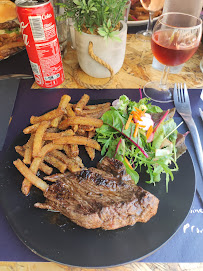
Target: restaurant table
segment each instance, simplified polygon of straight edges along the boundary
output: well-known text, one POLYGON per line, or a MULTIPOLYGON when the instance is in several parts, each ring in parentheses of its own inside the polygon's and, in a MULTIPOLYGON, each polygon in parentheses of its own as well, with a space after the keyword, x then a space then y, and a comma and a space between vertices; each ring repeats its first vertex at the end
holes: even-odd
MULTIPOLYGON (((162 266, 163 270, 169 270, 174 267, 168 263, 181 263, 184 265, 178 265, 179 271, 184 267, 186 271, 188 267, 187 263, 199 263, 190 268, 202 268, 201 262, 203 262, 203 206, 201 201, 195 193, 191 209, 187 217, 174 236, 165 244, 151 255, 141 260, 140 265, 137 263, 128 264, 122 267, 115 267, 115 270, 138 270, 135 268, 146 268, 147 263, 150 271, 154 268, 162 268, 157 263, 167 263, 162 266)), ((130 98, 134 100, 139 100, 139 93, 138 89, 116 89, 95 90, 73 89, 53 89, 49 90, 41 89, 30 89, 35 79, 21 80, 19 86, 12 114, 12 119, 8 129, 4 147, 0 155, 1 160, 8 147, 13 141, 16 136, 22 131, 25 125, 29 123, 29 119, 32 114, 37 115, 41 114, 55 107, 63 94, 67 94, 71 96, 73 101, 77 101, 85 92, 90 96, 92 100, 97 100, 100 96, 104 99, 118 98, 120 95, 125 94, 130 98)), ((41 263, 45 264, 46 260, 43 259, 29 250, 18 238, 13 231, 7 221, 4 212, 0 206, 0 261, 4 262, 0 267, 10 266, 7 264, 12 261, 11 266, 17 267, 20 262, 41 263)), ((0 62, 0 74, 23 73, 32 74, 26 51, 23 51, 15 56, 0 62)), ((203 103, 200 97, 201 89, 190 89, 189 93, 191 101, 193 116, 200 134, 201 140, 203 145, 203 125, 200 118, 198 109, 203 107, 203 103)), ((191 140, 191 136, 188 134, 186 142, 191 141, 188 148, 194 164, 196 178, 202 179, 199 169, 194 149, 191 140)), ((1 97, 0 106, 8 101, 9 96, 12 95, 9 88, 1 97)), ((174 107, 171 103, 160 106, 164 109, 174 107)), ((185 131, 188 129, 183 124, 181 130, 185 131)), ((64 270, 78 270, 71 267, 64 270)), ((0 124, 4 116, 4 115, 0 115, 0 124)), ((57 268, 66 268, 61 266, 57 268)), ((42 268, 44 271, 45 265, 42 268)))

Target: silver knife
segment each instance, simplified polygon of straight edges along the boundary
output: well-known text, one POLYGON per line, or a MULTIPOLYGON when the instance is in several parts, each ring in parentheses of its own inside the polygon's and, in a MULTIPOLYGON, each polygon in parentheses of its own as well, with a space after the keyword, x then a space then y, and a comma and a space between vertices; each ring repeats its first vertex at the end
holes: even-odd
POLYGON ((202 112, 201 108, 199 108, 200 115, 203 122, 203 110, 202 112))
POLYGON ((33 75, 23 74, 10 74, 6 75, 0 75, 0 80, 10 79, 14 78, 12 79, 29 79, 33 78, 33 75))

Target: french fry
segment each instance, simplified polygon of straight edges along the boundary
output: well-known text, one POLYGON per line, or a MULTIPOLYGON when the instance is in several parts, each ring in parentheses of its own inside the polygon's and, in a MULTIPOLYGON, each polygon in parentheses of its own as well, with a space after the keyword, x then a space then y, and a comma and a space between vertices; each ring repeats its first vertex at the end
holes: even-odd
POLYGON ((42 147, 42 148, 39 154, 39 157, 43 157, 41 158, 45 157, 46 154, 56 149, 61 150, 63 149, 63 145, 62 144, 58 144, 50 143, 46 145, 42 147))
POLYGON ((50 164, 56 168, 62 173, 64 173, 65 172, 67 168, 66 164, 62 162, 58 159, 50 154, 49 154, 44 157, 44 161, 45 161, 50 164))
POLYGON ((60 109, 62 108, 58 108, 53 110, 45 114, 40 116, 31 116, 30 121, 31 124, 34 124, 44 121, 54 120, 53 119, 62 115, 65 113, 64 110, 60 109))
POLYGON ((22 156, 23 157, 24 157, 24 153, 25 151, 23 146, 15 146, 15 148, 16 152, 22 156))
POLYGON ((71 158, 72 156, 71 147, 70 146, 72 145, 67 145, 69 144, 65 145, 64 146, 64 150, 67 156, 67 157, 71 158))
POLYGON ((84 109, 81 113, 80 111, 79 115, 83 114, 88 115, 90 115, 99 111, 103 110, 103 108, 110 108, 106 106, 106 107, 101 108, 103 107, 99 107, 95 109, 84 109))
POLYGON ((28 141, 25 146, 24 155, 24 156, 23 162, 26 164, 31 164, 32 156, 32 151, 34 140, 35 135, 33 134, 32 133, 28 141))
MULTIPOLYGON (((36 175, 40 165, 42 161, 42 159, 40 158, 34 158, 32 162, 29 169, 36 175)), ((21 191, 27 196, 30 192, 30 191, 32 184, 27 178, 25 178, 22 183, 21 191)))
POLYGON ((40 170, 46 174, 47 175, 51 175, 53 171, 53 168, 49 167, 49 166, 42 162, 41 162, 39 166, 39 170, 40 170))
POLYGON ((61 98, 58 108, 62 109, 62 110, 66 109, 66 108, 68 104, 71 99, 72 98, 68 95, 63 95, 61 98))
POLYGON ((98 128, 102 126, 103 125, 103 121, 101 119, 97 119, 89 117, 86 117, 76 116, 74 117, 69 117, 69 118, 62 121, 59 126, 59 129, 64 130, 68 128, 69 126, 76 125, 88 125, 98 128))
POLYGON ((84 116, 91 117, 91 115, 97 113, 101 112, 105 112, 109 110, 110 110, 110 105, 108 104, 104 104, 104 105, 103 107, 99 107, 97 106, 96 108, 92 109, 84 109, 81 113, 80 111, 79 115, 84 116))
POLYGON ((51 152, 51 156, 52 155, 58 159, 65 163, 67 163, 69 159, 68 158, 64 153, 58 150, 54 150, 51 152))
POLYGON ((72 158, 75 162, 81 169, 85 168, 81 158, 78 156, 72 158))
POLYGON ((66 115, 69 117, 75 116, 75 112, 73 110, 71 105, 69 103, 66 108, 66 115))
POLYGON ((20 159, 15 160, 13 163, 15 166, 24 177, 30 182, 44 192, 48 189, 49 185, 41 179, 34 174, 20 159))
POLYGON ((76 172, 81 170, 80 166, 75 162, 74 158, 69 158, 69 160, 67 164, 65 165, 67 165, 67 169, 71 172, 76 172))
MULTIPOLYGON (((75 113, 72 109, 71 105, 69 103, 66 108, 68 118, 69 117, 74 117, 75 115, 75 113)), ((73 130, 75 133, 78 129, 78 125, 73 125, 73 130)))
MULTIPOLYGON (((63 110, 63 112, 66 108, 68 104, 71 99, 72 98, 68 95, 63 95, 61 98, 58 108, 63 110)), ((54 127, 58 127, 59 124, 62 118, 62 116, 61 116, 54 118, 51 122, 51 126, 54 127)))
POLYGON ((49 127, 48 129, 47 127, 46 133, 57 133, 58 132, 58 128, 54 127, 49 127))
POLYGON ((78 126, 78 129, 76 133, 76 135, 81 136, 82 136, 86 137, 87 135, 87 131, 80 126, 79 128, 78 126))
POLYGON ((51 121, 51 127, 57 128, 63 116, 60 116, 55 118, 51 121))
POLYGON ((53 150, 55 151, 52 151, 50 155, 56 158, 57 159, 58 159, 67 166, 68 170, 72 172, 75 172, 80 170, 80 168, 78 164, 78 162, 76 162, 76 160, 68 158, 65 154, 57 150, 53 150))
MULTIPOLYGON (((91 160, 93 161, 95 157, 95 149, 91 147, 87 146, 85 146, 85 148, 91 160)), ((88 132, 88 138, 92 138, 95 134, 95 131, 92 131, 88 132)))
POLYGON ((95 131, 89 131, 88 133, 88 137, 91 138, 95 136, 95 131))
POLYGON ((33 153, 32 151, 33 157, 37 157, 42 147, 42 143, 44 134, 46 130, 50 124, 50 122, 48 121, 45 121, 41 122, 37 129, 34 137, 33 148, 33 153))
POLYGON ((85 148, 91 160, 93 161, 95 157, 95 149, 91 147, 87 146, 85 146, 85 148))
MULTIPOLYGON (((99 111, 91 114, 91 118, 93 118, 97 119, 101 118, 103 114, 107 111, 109 111, 105 109, 100 111, 99 111)), ((87 114, 86 116, 88 116, 87 114)))
POLYGON ((79 155, 79 148, 77 144, 74 144, 70 145, 70 146, 72 157, 75 157, 79 155))
POLYGON ((53 206, 52 208, 49 204, 45 203, 40 203, 38 202, 34 204, 34 207, 41 209, 49 210, 53 210, 53 206))
MULTIPOLYGON (((89 146, 96 149, 96 150, 100 151, 101 149, 101 147, 97 141, 92 139, 80 136, 66 136, 58 139, 56 139, 52 142, 55 144, 63 145, 68 144, 75 144, 80 145, 89 146)), ((42 147, 44 148, 47 146, 42 147)))
POLYGON ((106 103, 94 105, 89 105, 85 106, 83 110, 91 110, 100 109, 106 107, 110 107, 111 105, 111 103, 109 102, 106 103))
POLYGON ((81 98, 76 105, 74 109, 74 111, 78 114, 82 111, 88 102, 90 97, 88 96, 90 95, 84 94, 81 98))
POLYGON ((45 133, 43 137, 43 140, 51 140, 56 139, 60 137, 71 135, 75 135, 74 134, 73 130, 70 129, 63 132, 55 133, 45 133))
MULTIPOLYGON (((51 174, 53 170, 53 168, 49 167, 49 166, 42 162, 41 162, 39 166, 39 169, 47 175, 51 175, 51 174)), ((17 153, 18 153, 23 157, 24 157, 25 151, 23 147, 21 146, 15 146, 15 149, 17 153)))
POLYGON ((78 145, 64 145, 64 150, 67 156, 67 157, 71 158, 75 157, 79 155, 79 150, 78 145))
POLYGON ((27 134, 34 133, 37 129, 40 123, 36 123, 36 124, 26 127, 23 131, 24 134, 27 134))
POLYGON ((86 125, 79 125, 79 129, 84 129, 82 130, 89 132, 87 131, 92 131, 96 128, 94 126, 86 125))

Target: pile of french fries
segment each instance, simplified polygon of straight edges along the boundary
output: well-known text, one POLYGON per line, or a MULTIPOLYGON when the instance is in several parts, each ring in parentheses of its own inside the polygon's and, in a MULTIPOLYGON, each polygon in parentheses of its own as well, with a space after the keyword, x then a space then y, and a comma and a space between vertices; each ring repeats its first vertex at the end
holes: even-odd
MULTIPOLYGON (((132 5, 131 6, 129 14, 129 20, 133 21, 133 17, 135 17, 136 20, 148 20, 149 18, 149 11, 148 11, 145 9, 144 8, 140 2, 141 1, 138 1, 136 2, 132 5), (130 16, 131 15, 133 16, 130 16)), ((156 11, 153 15, 153 17, 156 17, 161 15, 162 14, 162 10, 158 10, 160 11, 156 11)))
POLYGON ((96 140, 92 139, 94 137, 96 128, 101 127, 103 122, 100 118, 104 113, 110 109, 110 103, 91 105, 87 105, 90 98, 87 94, 84 94, 78 102, 77 104, 70 104, 71 97, 68 95, 63 95, 57 108, 41 116, 31 116, 30 121, 31 125, 27 127, 23 130, 24 134, 30 134, 29 139, 25 145, 15 147, 16 152, 20 154, 23 158, 23 161, 19 159, 13 163, 17 168, 25 177, 23 181, 21 190, 25 195, 29 195, 32 184, 29 180, 30 176, 33 180, 33 174, 36 176, 39 170, 43 172, 47 175, 51 175, 53 171, 53 167, 57 169, 61 174, 68 170, 72 172, 77 172, 84 168, 82 160, 79 156, 79 145, 84 145, 87 152, 92 161, 95 157, 95 150, 101 151, 101 147, 96 140))

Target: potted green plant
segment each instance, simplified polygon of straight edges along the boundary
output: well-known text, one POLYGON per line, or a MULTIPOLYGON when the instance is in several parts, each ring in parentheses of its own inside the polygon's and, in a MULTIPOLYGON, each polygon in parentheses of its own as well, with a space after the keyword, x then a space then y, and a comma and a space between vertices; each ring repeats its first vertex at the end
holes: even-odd
POLYGON ((65 4, 57 3, 64 7, 64 13, 61 18, 65 17, 70 18, 74 21, 75 33, 75 41, 79 65, 84 72, 91 76, 99 78, 105 78, 110 76, 110 71, 92 58, 88 52, 90 44, 91 43, 93 47, 94 54, 112 67, 114 74, 119 71, 123 64, 125 54, 127 31, 127 24, 123 21, 127 0, 66 0, 65 4))

